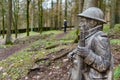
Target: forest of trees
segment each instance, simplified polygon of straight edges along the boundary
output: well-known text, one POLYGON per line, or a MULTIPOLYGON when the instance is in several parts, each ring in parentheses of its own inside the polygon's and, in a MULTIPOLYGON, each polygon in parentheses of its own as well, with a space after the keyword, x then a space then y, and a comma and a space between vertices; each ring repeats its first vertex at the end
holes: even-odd
POLYGON ((78 26, 79 22, 79 21, 76 15, 80 13, 84 10, 90 7, 94 7, 93 6, 101 8, 104 12, 107 23, 110 24, 111 29, 115 24, 120 23, 120 0, 0 0, 0 26, 1 34, 3 37, 4 39, 5 35, 5 33, 7 30, 6 43, 10 43, 11 41, 11 30, 14 30, 15 34, 16 39, 17 38, 17 34, 19 33, 18 29, 26 29, 27 35, 28 37, 29 35, 29 31, 33 31, 33 28, 38 28, 38 30, 41 34, 43 30, 43 27, 49 27, 52 29, 61 29, 63 26, 63 20, 66 19, 68 23, 68 26, 78 26))
MULTIPOLYGON (((109 56, 113 56, 114 62, 112 68, 113 66, 113 76, 114 80, 120 80, 120 0, 0 0, 0 80, 67 80, 69 79, 71 75, 69 71, 71 71, 73 66, 78 62, 74 57, 74 49, 78 50, 77 48, 79 44, 79 40, 84 41, 86 42, 85 38, 87 38, 94 34, 93 28, 87 31, 87 35, 89 31, 91 34, 87 36, 86 35, 86 31, 83 30, 83 33, 84 39, 80 36, 79 35, 82 31, 80 32, 81 29, 79 29, 81 24, 80 25, 81 18, 77 16, 88 8, 91 7, 97 7, 101 9, 104 13, 106 22, 103 26, 103 30, 106 34, 105 35, 100 33, 101 37, 100 38, 101 40, 109 42, 110 40, 110 46, 106 43, 102 46, 103 45, 97 46, 102 49, 106 46, 111 48, 110 55, 112 51, 112 55, 109 56), (67 20, 67 28, 65 33, 64 21, 67 20), (70 60, 68 54, 71 53, 72 51, 72 55, 70 55, 70 60), (102 36, 104 39, 101 38, 102 36), (73 60, 72 58, 73 55, 73 60), (108 40, 109 37, 109 41, 108 40)), ((94 46, 92 47, 96 47, 96 41, 95 40, 95 45, 93 41, 94 46)), ((105 65, 110 65, 106 61, 105 65)), ((86 43, 86 44, 88 48, 91 44, 90 45, 86 43)), ((94 28, 96 31, 99 26, 95 28, 94 28)), ((97 41, 96 35, 99 35, 97 34, 94 36, 97 41)), ((99 55, 97 52, 94 56, 99 55)), ((89 51, 86 47, 84 48, 88 51, 89 51)), ((87 51, 83 51, 84 54, 87 51)), ((100 45, 101 43, 103 41, 100 41, 100 45)), ((109 53, 109 49, 108 51, 107 55, 109 53)), ((103 67, 104 69, 104 65, 101 65, 103 67)), ((87 53, 88 57, 90 56, 87 53)), ((104 62, 100 62, 100 63, 104 63, 104 62)), ((92 40, 93 38, 89 39, 92 40)), ((81 51, 80 54, 82 54, 81 51)), ((95 22, 91 23, 92 24, 95 22)))

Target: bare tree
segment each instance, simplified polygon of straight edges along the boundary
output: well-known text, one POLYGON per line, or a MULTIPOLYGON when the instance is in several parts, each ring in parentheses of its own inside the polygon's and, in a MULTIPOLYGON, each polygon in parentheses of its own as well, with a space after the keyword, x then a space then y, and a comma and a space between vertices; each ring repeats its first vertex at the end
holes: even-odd
POLYGON ((35 27, 35 21, 34 23, 35 19, 35 0, 32 0, 32 14, 31 18, 32 16, 31 21, 31 31, 33 31, 33 27, 35 27))
POLYGON ((14 2, 13 1, 14 6, 12 7, 14 7, 13 11, 14 9, 13 16, 13 25, 15 29, 15 38, 17 38, 18 30, 18 19, 19 7, 19 0, 13 0, 14 2))
POLYGON ((12 20, 12 0, 8 0, 8 25, 7 29, 6 40, 5 44, 11 44, 12 43, 11 36, 11 32, 12 20))
POLYGON ((68 0, 65 0, 65 12, 64 16, 67 21, 67 8, 68 0))
POLYGON ((57 0, 55 7, 54 18, 54 23, 55 29, 58 29, 58 10, 59 0, 57 0))
POLYGON ((27 36, 29 36, 29 5, 31 0, 27 0, 27 8, 26 13, 27 25, 27 36))
POLYGON ((4 39, 5 29, 5 16, 4 18, 5 14, 4 3, 5 0, 2 0, 2 4, 1 2, 2 6, 2 28, 3 26, 2 33, 4 39))
POLYGON ((116 3, 115 5, 115 0, 111 0, 111 21, 110 28, 113 28, 115 24, 115 7, 116 3))
POLYGON ((98 2, 100 3, 98 5, 101 10, 105 13, 106 9, 106 0, 99 0, 98 2))
POLYGON ((51 0, 51 27, 54 27, 53 23, 54 25, 54 20, 53 17, 54 19, 53 12, 54 14, 53 9, 53 0, 51 0))
POLYGON ((84 0, 79 0, 79 11, 80 13, 84 10, 83 9, 84 0))
POLYGON ((60 0, 60 6, 59 11, 60 9, 59 16, 59 26, 61 29, 62 25, 62 0, 60 0))
POLYGON ((43 9, 42 4, 42 0, 38 0, 38 24, 39 32, 42 33, 43 21, 43 9))
POLYGON ((80 0, 80 3, 79 0, 75 0, 75 7, 76 5, 75 10, 75 26, 78 26, 79 22, 79 18, 77 17, 77 13, 78 14, 82 12, 82 8, 84 7, 81 6, 84 6, 79 4, 84 2, 81 1, 83 0, 80 0))
POLYGON ((120 0, 116 0, 116 18, 115 16, 116 20, 115 23, 120 23, 120 0))

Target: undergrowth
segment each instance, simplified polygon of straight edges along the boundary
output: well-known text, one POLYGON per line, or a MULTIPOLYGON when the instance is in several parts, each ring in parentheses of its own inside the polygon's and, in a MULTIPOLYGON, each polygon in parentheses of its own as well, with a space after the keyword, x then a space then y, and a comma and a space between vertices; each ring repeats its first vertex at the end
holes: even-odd
POLYGON ((74 31, 75 30, 71 31, 67 34, 61 39, 56 39, 56 35, 60 33, 62 33, 62 31, 50 31, 44 32, 40 35, 43 36, 48 35, 50 36, 48 36, 44 39, 41 39, 30 44, 30 46, 26 48, 21 51, 14 54, 10 56, 4 60, 0 61, 0 80, 16 80, 27 75, 28 71, 28 69, 30 69, 34 64, 35 60, 49 53, 60 50, 61 49, 63 49, 68 46, 66 44, 67 44, 69 44, 73 42, 74 36, 74 31), (52 45, 56 45, 54 44, 62 45, 60 44, 64 44, 66 45, 61 46, 63 47, 59 46, 58 46, 54 48, 48 49, 47 50, 44 48, 52 45), (51 35, 48 34, 53 34, 51 35))
POLYGON ((120 39, 110 39, 110 43, 113 44, 120 44, 120 39))
MULTIPOLYGON (((62 33, 62 31, 50 31, 44 32, 40 35, 42 36, 49 35, 47 38, 41 39, 30 44, 30 46, 26 48, 21 51, 14 54, 10 56, 4 60, 0 61, 0 80, 5 80, 3 79, 7 80, 8 79, 12 80, 16 80, 27 75, 28 69, 30 69, 34 64, 35 60, 49 53, 57 51, 61 49, 63 49, 67 47, 66 43, 67 44, 69 44, 73 43, 76 36, 76 30, 72 30, 68 32, 65 36, 60 39, 58 39, 57 40, 56 35, 62 33), (49 47, 55 45, 60 45, 53 48, 51 48, 46 50, 46 49, 44 48, 49 47), (48 34, 52 34, 50 35, 48 34)), ((115 68, 114 73, 114 78, 117 80, 120 75, 120 64, 119 66, 115 68)), ((110 39, 110 42, 113 44, 119 44, 120 42, 120 40, 118 39, 110 39)), ((106 27, 105 31, 107 31, 108 28, 106 27)), ((34 33, 37 35, 39 34, 34 33)))
POLYGON ((120 80, 120 65, 118 65, 114 70, 114 80, 120 80))

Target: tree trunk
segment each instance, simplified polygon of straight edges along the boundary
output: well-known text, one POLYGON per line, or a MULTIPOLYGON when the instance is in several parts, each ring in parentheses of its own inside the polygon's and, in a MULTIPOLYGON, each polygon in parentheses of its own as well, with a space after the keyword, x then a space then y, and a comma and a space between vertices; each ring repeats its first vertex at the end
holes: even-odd
POLYGON ((29 8, 30 0, 27 0, 27 9, 26 13, 27 23, 27 31, 26 29, 27 33, 27 36, 29 36, 29 8))
POLYGON ((4 5, 4 0, 2 0, 2 28, 3 26, 2 33, 4 39, 5 29, 5 20, 4 15, 5 17, 5 11, 4 7, 3 3, 4 5))
POLYGON ((40 7, 40 21, 41 25, 39 26, 41 26, 40 31, 41 34, 42 32, 43 28, 42 30, 43 26, 43 9, 42 4, 42 0, 41 0, 40 7))
POLYGON ((53 14, 53 0, 51 0, 51 28, 55 27, 53 26, 54 22, 54 21, 53 17, 54 19, 53 14))
POLYGON ((18 30, 18 19, 19 7, 19 0, 14 0, 14 10, 13 21, 13 25, 15 29, 15 38, 17 38, 18 30))
POLYGON ((36 1, 32 0, 32 13, 31 26, 31 31, 33 31, 33 27, 35 27, 34 23, 35 19, 34 13, 35 11, 35 2, 36 1))
POLYGON ((80 14, 83 10, 83 8, 84 0, 79 0, 79 12, 80 14))
POLYGON ((54 17, 55 19, 54 18, 55 22, 55 29, 58 29, 58 6, 59 0, 57 0, 56 7, 55 15, 54 17))
POLYGON ((61 30, 62 27, 62 0, 60 0, 60 13, 59 17, 60 15, 59 24, 61 30))
POLYGON ((11 37, 11 33, 12 21, 12 0, 8 0, 8 10, 9 8, 8 13, 8 24, 6 37, 6 42, 4 43, 8 44, 11 44, 12 42, 11 37))
POLYGON ((58 15, 57 13, 58 17, 58 29, 60 29, 60 0, 58 0, 57 9, 58 7, 57 11, 58 9, 58 15))
POLYGON ((40 0, 38 0, 38 30, 40 33, 40 0))
POLYGON ((67 3, 68 5, 67 1, 69 0, 65 0, 65 15, 64 16, 67 21, 67 3))
POLYGON ((98 7, 98 0, 84 0, 84 4, 83 11, 90 7, 98 7))
POLYGON ((116 12, 115 16, 116 14, 116 19, 115 23, 120 23, 120 0, 116 0, 116 12))
POLYGON ((82 4, 83 3, 83 0, 75 0, 75 6, 76 6, 76 9, 75 9, 75 26, 78 27, 79 24, 79 17, 77 15, 82 12, 83 7, 82 7, 84 5, 82 4), (80 1, 80 2, 79 1, 80 1), (78 2, 79 2, 79 3, 78 2))
POLYGON ((5 25, 3 24, 5 24, 4 20, 5 22, 4 16, 4 12, 2 10, 2 15, 3 13, 2 18, 2 24, 3 28, 2 33, 4 39, 5 29, 5 25))
POLYGON ((100 0, 97 2, 99 2, 98 6, 104 13, 105 15, 106 9, 106 0, 100 0))
POLYGON ((38 0, 38 24, 39 32, 42 33, 43 21, 43 9, 42 4, 42 0, 38 0))
POLYGON ((115 0, 111 0, 111 23, 110 21, 111 25, 110 23, 110 28, 113 28, 115 24, 115 7, 116 3, 115 5, 115 0))

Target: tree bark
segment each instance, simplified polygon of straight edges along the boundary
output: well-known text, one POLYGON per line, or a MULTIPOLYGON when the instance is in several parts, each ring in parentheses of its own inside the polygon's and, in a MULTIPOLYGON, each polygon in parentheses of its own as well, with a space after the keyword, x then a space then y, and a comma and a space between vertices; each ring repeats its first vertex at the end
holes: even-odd
POLYGON ((40 0, 38 0, 38 30, 40 33, 40 0))
POLYGON ((75 26, 78 26, 79 24, 79 19, 80 19, 77 15, 82 12, 83 8, 83 2, 84 4, 83 0, 75 0, 75 7, 76 5, 75 14, 75 26))
POLYGON ((67 21, 67 3, 68 5, 67 1, 69 0, 65 0, 65 15, 64 16, 67 21))
POLYGON ((59 16, 60 10, 59 4, 60 6, 59 1, 60 0, 57 0, 57 11, 58 13, 57 14, 58 18, 57 16, 58 23, 57 21, 58 27, 57 25, 58 28, 56 29, 60 29, 59 23, 59 19, 60 15, 59 16))
POLYGON ((35 20, 34 11, 35 13, 35 2, 36 1, 32 0, 32 13, 31 26, 31 31, 33 31, 33 29, 35 26, 34 22, 35 20))
POLYGON ((84 0, 79 0, 79 12, 80 14, 83 10, 83 8, 84 0))
POLYGON ((42 0, 41 0, 40 7, 40 21, 41 25, 39 26, 41 26, 40 31, 41 34, 42 32, 43 28, 42 30, 43 26, 43 9, 42 4, 42 0))
POLYGON ((30 0, 27 0, 27 9, 26 13, 27 23, 27 31, 26 29, 27 33, 27 36, 29 36, 29 8, 30 0))
POLYGON ((115 5, 115 0, 111 0, 111 23, 110 21, 111 25, 110 23, 110 28, 113 28, 115 24, 115 7, 116 3, 115 5))
POLYGON ((55 23, 54 22, 55 26, 55 29, 58 29, 58 6, 59 0, 57 0, 55 11, 54 21, 55 23))
POLYGON ((17 38, 18 30, 18 19, 19 7, 19 0, 14 0, 14 8, 13 21, 13 25, 15 29, 15 38, 17 38))
POLYGON ((43 21, 43 9, 42 4, 42 0, 38 0, 38 24, 39 32, 42 33, 43 21))
POLYGON ((42 33, 43 21, 43 9, 42 4, 42 0, 38 0, 38 28, 40 33, 42 33))
POLYGON ((106 9, 106 0, 99 0, 99 5, 98 5, 101 10, 105 13, 106 9))
POLYGON ((51 0, 51 28, 55 27, 53 26, 54 22, 54 21, 53 17, 54 19, 53 14, 53 0, 51 0))
POLYGON ((8 0, 8 10, 9 8, 8 13, 8 24, 6 37, 6 42, 4 43, 8 44, 11 44, 12 42, 11 37, 11 33, 12 21, 12 0, 8 0))
POLYGON ((116 14, 116 19, 115 23, 120 23, 120 0, 116 0, 116 11, 115 16, 116 14))
POLYGON ((3 3, 4 5, 4 0, 2 0, 2 28, 3 26, 2 33, 4 39, 5 29, 5 20, 4 15, 5 17, 5 11, 4 7, 3 3))
POLYGON ((60 30, 62 27, 62 0, 60 0, 60 22, 59 20, 60 26, 60 30))

